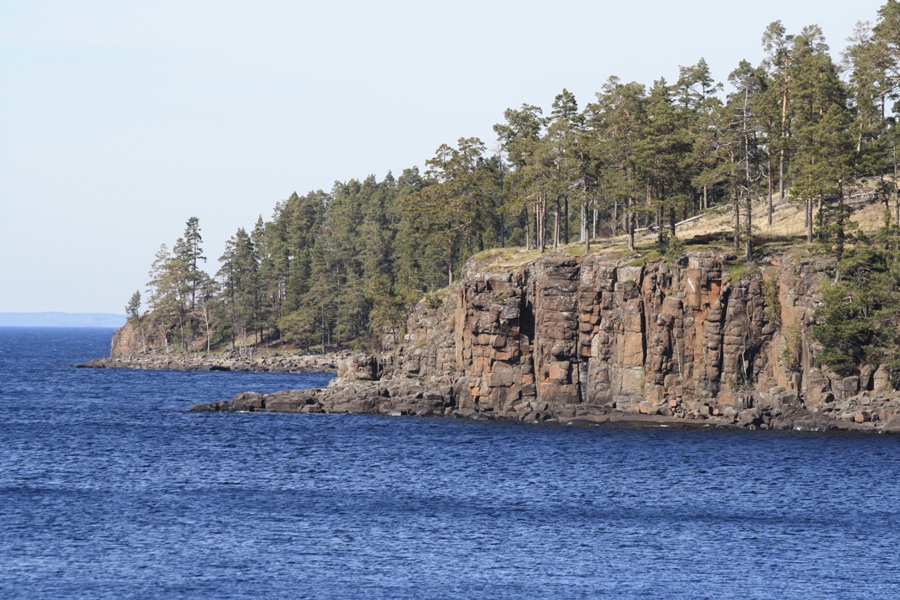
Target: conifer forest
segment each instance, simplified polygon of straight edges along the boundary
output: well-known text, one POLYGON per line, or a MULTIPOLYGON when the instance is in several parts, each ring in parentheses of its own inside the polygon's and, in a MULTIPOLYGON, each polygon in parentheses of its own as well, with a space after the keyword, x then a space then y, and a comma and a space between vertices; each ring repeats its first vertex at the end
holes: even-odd
POLYGON ((423 166, 337 183, 329 190, 294 193, 276 204, 271 217, 237 229, 220 252, 204 250, 199 220, 191 216, 180 239, 158 251, 145 294, 136 291, 125 310, 155 344, 172 352, 287 345, 314 352, 352 346, 376 348, 386 333, 400 334, 410 307, 454 281, 466 259, 487 249, 519 247, 536 253, 578 243, 588 253, 593 242, 622 235, 623 249, 633 250, 636 230, 657 230, 660 244, 678 248, 675 224, 717 207, 729 206, 733 225, 728 238, 742 258, 754 259, 754 230, 751 205, 768 205, 765 218, 771 220, 773 203, 791 202, 805 211, 806 234, 795 241, 842 260, 840 289, 831 294, 844 300, 853 288, 882 289, 882 296, 859 298, 860 306, 834 300, 824 318, 834 326, 821 332, 834 364, 860 359, 852 353, 872 351, 875 326, 861 333, 859 315, 874 315, 882 307, 900 305, 897 157, 900 86, 900 1, 888 0, 868 22, 860 23, 843 51, 832 52, 818 25, 789 32, 776 20, 760 34, 764 58, 758 65, 741 60, 722 82, 715 78, 704 59, 680 68, 677 80, 642 83, 610 76, 586 102, 563 89, 547 108, 525 104, 505 110, 494 128, 496 141, 467 137, 441 145, 423 166), (847 195, 863 181, 886 210, 884 228, 875 237, 856 232, 848 218, 847 195))

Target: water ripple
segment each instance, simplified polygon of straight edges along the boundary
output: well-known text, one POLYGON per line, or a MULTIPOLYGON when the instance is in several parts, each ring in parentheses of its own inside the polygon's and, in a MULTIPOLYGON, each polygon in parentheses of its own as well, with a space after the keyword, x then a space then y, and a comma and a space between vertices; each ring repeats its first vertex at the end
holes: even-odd
POLYGON ((900 538, 900 442, 896 437, 693 431, 640 431, 566 428, 371 416, 187 413, 189 403, 224 398, 249 389, 264 391, 323 384, 328 377, 307 375, 74 370, 67 365, 105 353, 110 331, 0 329, 0 598, 835 598, 900 598, 896 540, 900 538))

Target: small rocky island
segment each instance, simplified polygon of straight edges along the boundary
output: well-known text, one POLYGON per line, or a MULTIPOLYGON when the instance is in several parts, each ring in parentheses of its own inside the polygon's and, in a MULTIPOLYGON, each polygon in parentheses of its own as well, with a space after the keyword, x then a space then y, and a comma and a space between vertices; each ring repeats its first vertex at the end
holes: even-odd
MULTIPOLYGON (((823 281, 834 276, 834 260, 798 250, 772 254, 752 270, 733 268, 736 257, 725 250, 691 251, 675 263, 660 259, 644 262, 629 255, 600 253, 581 256, 556 251, 528 261, 508 261, 500 250, 469 261, 459 282, 416 305, 401 339, 385 338, 386 351, 377 356, 355 354, 307 363, 307 370, 326 370, 337 361, 337 378, 325 389, 283 391, 274 394, 242 393, 229 400, 192 405, 191 411, 259 411, 313 413, 362 413, 512 420, 531 423, 602 424, 613 426, 704 426, 812 431, 843 430, 877 432, 900 432, 900 399, 883 370, 875 367, 846 378, 815 365, 818 347, 809 334, 823 281)), ((128 336, 127 327, 114 340, 112 358, 94 366, 140 367, 141 358, 121 354, 128 336)), ((256 368, 290 371, 291 359, 283 356, 260 360, 256 368)))

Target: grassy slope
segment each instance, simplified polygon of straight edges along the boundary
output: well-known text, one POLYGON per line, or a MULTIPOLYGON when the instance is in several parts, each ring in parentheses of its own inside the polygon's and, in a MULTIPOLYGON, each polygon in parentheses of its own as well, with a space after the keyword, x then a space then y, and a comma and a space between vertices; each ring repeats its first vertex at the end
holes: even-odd
MULTIPOLYGON (((787 201, 775 203, 772 226, 767 223, 767 204, 764 200, 754 204, 753 219, 754 247, 772 250, 806 245, 806 231, 803 206, 800 202, 787 201)), ((733 226, 733 210, 729 207, 712 208, 701 218, 677 228, 677 237, 686 244, 687 249, 706 247, 730 248, 732 244, 733 226)), ((538 250, 526 250, 519 247, 489 250, 472 257, 492 272, 517 271, 541 255, 538 250)), ((884 204, 871 200, 871 196, 864 193, 848 201, 848 205, 854 210, 851 220, 857 223, 861 232, 874 233, 884 224, 884 204)), ((592 252, 619 253, 626 255, 627 235, 620 235, 615 237, 592 240, 592 252)), ((635 234, 635 247, 643 256, 656 249, 657 232, 644 231, 635 234)), ((572 255, 581 255, 585 252, 583 243, 572 243, 557 250, 572 255)))

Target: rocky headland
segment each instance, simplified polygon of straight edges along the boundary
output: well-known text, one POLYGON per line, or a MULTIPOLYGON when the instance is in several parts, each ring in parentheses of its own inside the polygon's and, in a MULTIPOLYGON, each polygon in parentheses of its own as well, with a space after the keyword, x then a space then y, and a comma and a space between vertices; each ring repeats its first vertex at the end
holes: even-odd
POLYGON ((121 342, 122 334, 130 334, 133 328, 130 324, 116 332, 112 345, 111 357, 97 359, 76 365, 76 368, 114 368, 152 370, 285 372, 306 373, 335 373, 340 362, 350 357, 348 352, 331 353, 322 355, 301 354, 285 351, 253 351, 249 349, 208 354, 194 353, 168 353, 156 350, 142 350, 125 346, 121 342))
POLYGON ((502 252, 488 253, 468 263, 458 283, 416 305, 401 339, 385 338, 387 351, 378 356, 350 355, 337 364, 338 377, 325 389, 286 391, 268 395, 248 392, 223 401, 191 406, 192 411, 260 411, 316 413, 371 413, 624 426, 706 426, 815 431, 900 431, 900 395, 892 391, 887 374, 878 368, 864 368, 859 375, 844 377, 816 365, 817 346, 809 334, 823 281, 834 276, 834 261, 799 250, 773 254, 760 266, 744 266, 727 250, 692 251, 676 263, 660 260, 644 262, 633 255, 548 253, 532 261, 504 262, 502 252))

